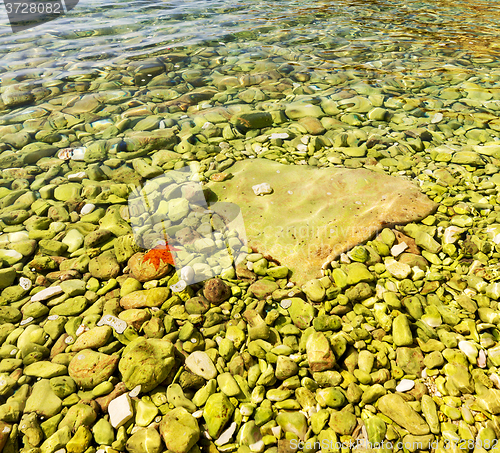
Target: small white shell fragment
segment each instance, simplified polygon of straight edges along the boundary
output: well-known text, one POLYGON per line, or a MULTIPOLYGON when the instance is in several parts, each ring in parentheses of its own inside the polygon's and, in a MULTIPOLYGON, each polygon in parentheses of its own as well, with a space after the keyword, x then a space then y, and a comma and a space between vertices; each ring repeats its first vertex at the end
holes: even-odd
POLYGON ((292 303, 291 299, 284 299, 280 302, 280 306, 284 309, 288 309, 291 305, 292 303))
POLYGON ((198 410, 192 413, 192 416, 195 418, 201 418, 203 415, 203 410, 201 409, 199 410, 198 410))
POLYGON ((80 171, 82 172, 79 172, 71 174, 68 175, 67 178, 69 181, 75 181, 79 182, 86 178, 87 175, 86 174, 84 171, 80 171))
POLYGON ((187 286, 186 281, 182 280, 179 280, 178 282, 173 285, 170 286, 170 289, 174 292, 180 292, 184 290, 187 286))
POLYGON ((63 293, 63 291, 60 286, 55 286, 44 289, 31 297, 31 302, 43 301, 52 297, 59 294, 63 293))
POLYGON ((110 420, 111 425, 116 429, 122 426, 129 420, 133 417, 133 412, 131 400, 128 394, 126 393, 114 399, 110 403, 108 407, 108 412, 110 420))
POLYGON ((31 322, 35 318, 31 317, 29 317, 25 319, 20 322, 20 326, 23 326, 31 322))
POLYGON ((405 242, 401 242, 401 243, 394 245, 391 249, 391 255, 395 257, 399 256, 402 253, 408 248, 408 246, 405 242))
POLYGON ((32 284, 31 280, 25 277, 21 277, 19 281, 19 286, 25 290, 27 291, 28 290, 32 287, 32 284))
POLYGON ((211 359, 208 354, 203 351, 195 351, 186 358, 185 363, 186 367, 192 372, 197 375, 202 377, 207 380, 214 379, 217 375, 217 371, 211 359))
POLYGON ((254 264, 254 263, 250 261, 249 260, 246 264, 247 269, 251 271, 253 270, 254 264))
POLYGON ((69 344, 73 342, 74 340, 72 336, 69 336, 63 341, 67 344, 69 344))
POLYGON ((112 315, 107 314, 109 315, 104 315, 101 319, 97 324, 98 327, 105 325, 111 326, 116 332, 120 334, 124 332, 127 327, 127 323, 125 321, 118 318, 112 315))
POLYGON ((263 452, 265 448, 265 445, 263 440, 259 440, 253 444, 249 445, 250 450, 257 453, 259 452, 263 452))
POLYGON ((139 384, 130 391, 129 394, 130 397, 136 397, 140 394, 141 390, 141 385, 139 384))
POLYGON ((51 320, 57 320, 59 317, 59 315, 51 315, 46 319, 51 320))
POLYGON ((63 148, 65 149, 61 149, 57 154, 57 157, 62 160, 69 160, 73 154, 73 149, 71 148, 63 148))
POLYGON ((85 215, 90 213, 94 211, 95 207, 95 205, 91 203, 86 203, 82 208, 80 211, 81 216, 82 215, 85 215))
POLYGON ((188 284, 192 283, 193 279, 195 275, 193 268, 190 266, 185 266, 181 269, 180 274, 180 278, 186 282, 188 284))
POLYGON ((410 390, 414 388, 415 384, 416 383, 412 380, 408 379, 402 379, 398 385, 397 384, 396 391, 399 392, 405 392, 410 390))
POLYGON ((252 189, 257 196, 262 195, 268 194, 272 193, 272 189, 269 183, 262 183, 260 184, 259 184, 252 186, 252 189))
POLYGON ((271 431, 275 437, 279 439, 280 437, 281 431, 281 427, 279 425, 271 428, 271 431))
POLYGON ((84 324, 81 324, 78 328, 75 333, 76 333, 76 336, 79 336, 87 330, 88 330, 84 324))

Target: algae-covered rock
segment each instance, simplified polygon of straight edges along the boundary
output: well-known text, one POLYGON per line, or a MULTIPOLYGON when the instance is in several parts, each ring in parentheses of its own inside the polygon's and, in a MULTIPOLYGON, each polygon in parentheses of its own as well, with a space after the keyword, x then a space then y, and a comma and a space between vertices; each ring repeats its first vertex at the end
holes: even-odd
POLYGON ((383 226, 406 223, 424 218, 436 209, 437 205, 420 192, 416 186, 407 181, 362 169, 316 168, 309 166, 284 165, 264 159, 245 159, 233 165, 230 170, 234 177, 221 183, 210 182, 206 185, 217 195, 218 201, 235 203, 242 211, 249 247, 270 255, 293 272, 292 279, 300 284, 318 276, 321 266, 326 262, 330 262, 344 252, 367 239, 383 226), (252 186, 264 182, 269 183, 273 189, 273 193, 263 196, 255 196, 252 186), (306 225, 303 212, 308 212, 306 225))
POLYGON ((49 418, 59 413, 62 408, 62 400, 52 391, 49 380, 43 379, 34 384, 31 395, 26 402, 25 413, 35 412, 38 415, 47 418, 49 418))
POLYGON ((162 450, 162 443, 161 436, 155 428, 149 427, 151 428, 144 428, 139 430, 130 436, 127 441, 126 448, 129 453, 160 453, 162 450))
POLYGON ((119 304, 125 309, 129 309, 149 307, 160 307, 168 298, 170 294, 170 288, 166 287, 158 287, 145 290, 134 291, 122 297, 119 304))
POLYGON ((208 398, 204 408, 203 414, 210 436, 215 439, 219 437, 226 425, 233 415, 234 407, 227 396, 222 393, 216 393, 208 397, 208 398))
POLYGON ((407 430, 412 434, 417 435, 426 435, 430 431, 429 426, 421 416, 400 396, 396 394, 388 394, 381 397, 378 402, 378 408, 382 413, 407 430))
POLYGON ((143 337, 139 337, 131 342, 123 351, 118 366, 124 382, 128 389, 132 389, 138 385, 141 385, 141 391, 147 392, 153 389, 163 381, 168 375, 174 364, 174 349, 172 343, 166 340, 152 339, 147 339, 143 337))
POLYGON ((175 408, 163 417, 159 427, 161 435, 168 449, 174 453, 186 453, 197 443, 200 436, 200 431, 197 420, 184 408, 175 408))
POLYGON ((73 378, 77 385, 85 389, 91 389, 108 379, 112 375, 118 364, 119 357, 113 355, 109 355, 94 351, 90 349, 86 349, 77 353, 72 359, 68 367, 69 375, 73 378))

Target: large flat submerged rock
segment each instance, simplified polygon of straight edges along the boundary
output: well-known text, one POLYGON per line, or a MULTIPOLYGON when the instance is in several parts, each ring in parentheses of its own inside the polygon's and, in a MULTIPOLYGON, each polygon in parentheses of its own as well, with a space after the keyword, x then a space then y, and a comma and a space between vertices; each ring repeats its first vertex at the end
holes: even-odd
POLYGON ((263 254, 268 255, 293 271, 292 280, 299 284, 321 275, 321 268, 344 252, 374 236, 384 228, 420 220, 437 210, 437 204, 421 193, 418 187, 409 181, 364 169, 323 168, 284 165, 265 159, 252 159, 238 162, 228 169, 234 177, 222 182, 211 182, 206 185, 216 194, 219 202, 229 202, 238 205, 242 213, 249 246, 263 254), (253 187, 267 182, 273 190, 270 194, 256 195, 253 187))

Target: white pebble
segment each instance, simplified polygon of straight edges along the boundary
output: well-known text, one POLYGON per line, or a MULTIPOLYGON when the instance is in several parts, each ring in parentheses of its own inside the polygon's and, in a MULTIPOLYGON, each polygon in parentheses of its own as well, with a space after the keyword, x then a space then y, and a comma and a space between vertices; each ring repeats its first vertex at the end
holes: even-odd
POLYGON ((95 205, 91 203, 86 203, 82 208, 80 212, 81 215, 85 215, 90 213, 94 211, 95 207, 95 205))
POLYGON ((77 173, 71 174, 68 175, 67 178, 69 181, 75 181, 79 182, 86 178, 87 176, 85 172, 83 171, 77 173))
POLYGON ((405 392, 410 390, 414 388, 415 384, 416 383, 412 380, 408 379, 402 379, 396 388, 396 391, 401 392, 405 392))
POLYGON ((401 242, 401 243, 394 245, 391 249, 391 255, 395 257, 399 256, 402 253, 408 248, 408 246, 405 242, 401 242))
POLYGON ((86 148, 74 148, 72 151, 71 160, 79 161, 83 161, 85 156, 86 148))
POLYGON ((45 289, 39 292, 33 296, 31 298, 31 302, 42 301, 43 301, 57 295, 61 294, 63 291, 60 286, 54 286, 45 289))
POLYGON ((287 309, 291 306, 292 302, 290 299, 284 299, 280 302, 280 305, 283 309, 287 309))
POLYGON ((254 264, 254 263, 250 261, 249 260, 246 264, 247 269, 251 271, 253 270, 254 264))
POLYGON ((269 136, 270 139, 285 139, 289 138, 289 137, 288 133, 274 133, 269 136))
POLYGON ((35 318, 31 317, 29 317, 24 320, 23 319, 20 323, 20 326, 23 326, 31 322, 35 318))
POLYGON ((262 183, 260 184, 259 184, 252 186, 252 189, 257 196, 261 195, 268 194, 272 193, 272 189, 269 183, 262 183))
POLYGON ((188 284, 192 283, 195 274, 193 268, 190 266, 185 266, 181 269, 180 274, 180 278, 186 282, 188 284))
POLYGON ((480 351, 479 349, 479 354, 477 360, 477 365, 481 368, 486 368, 487 363, 487 359, 485 350, 481 349, 480 351))
POLYGON ((128 394, 125 393, 111 401, 108 407, 108 412, 110 420, 111 425, 116 429, 122 426, 129 420, 133 417, 133 412, 131 400, 128 394))
POLYGON ((443 114, 439 112, 432 117, 431 122, 431 123, 435 124, 440 122, 443 118, 443 114))

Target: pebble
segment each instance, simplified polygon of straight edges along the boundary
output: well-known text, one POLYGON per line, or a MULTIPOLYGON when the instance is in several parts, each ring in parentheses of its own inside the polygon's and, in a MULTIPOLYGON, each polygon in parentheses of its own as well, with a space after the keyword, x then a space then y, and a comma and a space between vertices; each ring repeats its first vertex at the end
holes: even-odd
POLYGON ((269 183, 262 183, 257 185, 252 186, 252 190, 254 191, 255 195, 259 196, 260 195, 271 194, 273 190, 272 189, 269 183))
POLYGON ((414 388, 415 387, 415 383, 413 380, 407 379, 402 379, 396 387, 396 391, 401 392, 406 392, 414 388))
POLYGON ((109 420, 112 426, 116 429, 122 426, 133 417, 134 414, 130 397, 128 394, 124 394, 110 401, 108 408, 109 420))
POLYGON ((46 300, 52 297, 63 293, 62 287, 58 286, 54 286, 42 290, 37 293, 30 298, 31 302, 35 302, 42 301, 46 300))
POLYGON ((94 204, 90 203, 86 203, 82 208, 80 212, 81 215, 85 215, 89 214, 94 211, 95 207, 96 207, 94 204))

